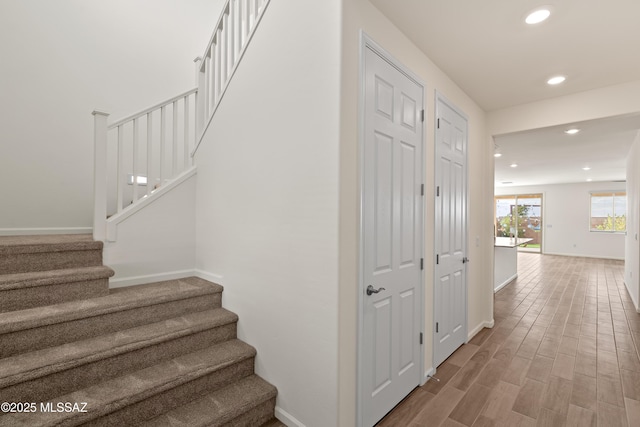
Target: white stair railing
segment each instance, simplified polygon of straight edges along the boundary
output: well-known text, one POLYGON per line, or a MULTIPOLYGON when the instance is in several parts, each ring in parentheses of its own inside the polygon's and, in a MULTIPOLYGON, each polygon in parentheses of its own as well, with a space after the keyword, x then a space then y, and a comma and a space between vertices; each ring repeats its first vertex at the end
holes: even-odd
POLYGON ((114 219, 126 217, 144 206, 143 202, 164 185, 177 178, 183 179, 187 170, 192 173, 193 157, 220 103, 232 77, 268 5, 271 0, 227 0, 217 24, 202 57, 196 58, 196 75, 198 87, 113 123, 108 123, 109 113, 94 110, 94 239, 104 241, 115 233, 107 230, 107 218, 111 217, 110 230, 114 219))
POLYGON ((149 196, 167 182, 173 179, 192 166, 191 152, 194 147, 197 130, 196 125, 197 87, 125 118, 108 124, 109 113, 94 111, 95 140, 94 187, 94 238, 104 240, 104 231, 107 218, 121 213, 132 206, 138 201, 149 196))
POLYGON ((199 133, 194 151, 196 151, 219 105, 241 59, 268 5, 271 0, 227 0, 220 18, 202 57, 197 59, 198 85, 200 94, 198 108, 198 125, 199 133))

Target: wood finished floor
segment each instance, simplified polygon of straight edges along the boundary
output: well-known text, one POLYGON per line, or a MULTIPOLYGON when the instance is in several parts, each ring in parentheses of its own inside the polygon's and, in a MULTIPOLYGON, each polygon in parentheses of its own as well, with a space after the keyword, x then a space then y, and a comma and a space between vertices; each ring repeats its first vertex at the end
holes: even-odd
POLYGON ((415 390, 379 423, 379 427, 396 426, 422 427, 553 426, 640 427, 640 315, 635 310, 623 282, 624 264, 618 261, 519 253, 519 278, 495 294, 495 327, 489 330, 485 328, 438 367, 436 375, 441 382, 431 381, 415 390))

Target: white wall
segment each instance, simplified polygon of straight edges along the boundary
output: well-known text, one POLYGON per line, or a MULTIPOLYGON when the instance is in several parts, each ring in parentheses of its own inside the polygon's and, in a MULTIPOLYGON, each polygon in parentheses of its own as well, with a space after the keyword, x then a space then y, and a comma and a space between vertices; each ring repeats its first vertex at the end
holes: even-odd
POLYGON ((191 88, 195 83, 193 59, 202 54, 223 5, 223 0, 55 0, 0 1, 0 128, 2 133, 0 146, 0 234, 32 231, 35 227, 49 231, 58 228, 89 231, 92 225, 93 125, 92 109, 99 108, 111 113, 111 118, 116 119, 191 88))
POLYGON ((626 190, 625 183, 603 182, 594 182, 590 183, 558 184, 553 185, 510 187, 496 188, 495 195, 530 194, 543 193, 543 225, 542 248, 543 253, 549 254, 603 258, 619 259, 623 260, 625 256, 625 235, 620 233, 598 233, 589 231, 590 209, 590 191, 626 190))
POLYGON ((343 1, 342 81, 340 163, 340 369, 339 388, 340 410, 339 426, 353 426, 356 418, 356 354, 357 332, 359 219, 358 192, 359 171, 358 164, 358 118, 360 30, 364 30, 370 37, 426 83, 425 204, 425 325, 425 371, 432 369, 433 294, 434 248, 434 140, 435 94, 436 90, 469 116, 469 253, 470 263, 468 269, 468 329, 470 333, 476 332, 485 325, 492 325, 493 269, 492 202, 493 179, 491 147, 485 133, 485 115, 479 106, 471 99, 396 27, 367 0, 343 1))
POLYGON ((640 227, 640 212, 639 208, 640 202, 640 131, 638 133, 627 158, 627 235, 625 241, 625 275, 624 280, 629 293, 634 302, 636 310, 640 312, 640 245, 639 241, 640 227))
POLYGON ((291 425, 298 422, 308 426, 331 426, 337 423, 338 262, 339 68, 340 13, 338 0, 318 1, 278 0, 270 3, 195 158, 198 169, 197 204, 197 267, 205 278, 212 278, 224 286, 223 305, 239 315, 238 336, 257 348, 256 371, 279 389, 276 415, 291 425))

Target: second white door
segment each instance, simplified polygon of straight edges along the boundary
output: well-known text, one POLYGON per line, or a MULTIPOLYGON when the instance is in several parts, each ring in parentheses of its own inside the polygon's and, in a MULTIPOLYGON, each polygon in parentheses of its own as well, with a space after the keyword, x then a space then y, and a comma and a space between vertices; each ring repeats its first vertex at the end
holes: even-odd
POLYGON ((468 260, 466 256, 467 246, 467 119, 454 107, 438 94, 436 109, 436 173, 436 203, 435 250, 436 256, 434 294, 434 318, 435 322, 434 349, 434 367, 439 365, 467 340, 467 288, 466 267, 468 260))

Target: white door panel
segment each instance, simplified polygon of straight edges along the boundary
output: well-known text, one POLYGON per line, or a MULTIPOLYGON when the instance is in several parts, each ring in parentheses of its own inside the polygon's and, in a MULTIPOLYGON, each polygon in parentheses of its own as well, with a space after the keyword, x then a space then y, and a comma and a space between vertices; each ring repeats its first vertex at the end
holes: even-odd
POLYGON ((448 357, 461 345, 466 341, 466 309, 467 305, 466 274, 466 255, 467 233, 466 226, 467 180, 466 176, 467 164, 467 120, 461 114, 439 97, 437 101, 436 146, 436 237, 435 250, 437 255, 435 270, 434 308, 436 328, 434 343, 434 365, 437 366, 448 357))
POLYGON ((420 339, 422 312, 422 273, 421 269, 423 221, 423 206, 421 188, 423 181, 423 126, 422 122, 423 88, 368 47, 365 51, 365 72, 362 204, 363 296, 362 379, 362 415, 364 426, 373 425, 415 388, 421 381, 420 339), (380 292, 369 295, 364 290, 369 286, 380 292))

